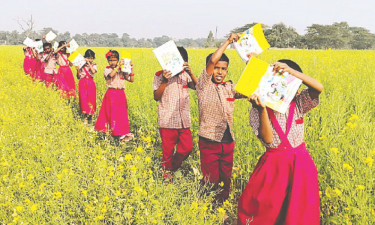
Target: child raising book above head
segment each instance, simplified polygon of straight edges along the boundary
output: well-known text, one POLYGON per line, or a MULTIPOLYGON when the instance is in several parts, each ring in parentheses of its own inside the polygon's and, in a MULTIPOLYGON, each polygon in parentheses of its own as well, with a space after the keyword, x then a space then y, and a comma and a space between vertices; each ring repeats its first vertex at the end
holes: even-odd
POLYGON ((63 97, 68 98, 76 97, 76 90, 74 77, 71 69, 72 63, 68 61, 68 58, 70 54, 66 52, 68 47, 71 46, 65 41, 60 41, 58 47, 55 51, 57 59, 57 64, 60 66, 58 72, 59 78, 62 82, 63 86, 58 88, 63 90, 63 97))
POLYGON ((125 142, 130 141, 134 136, 129 130, 129 124, 127 104, 127 99, 125 93, 125 81, 134 82, 133 64, 131 62, 131 73, 129 74, 121 71, 121 67, 124 63, 122 59, 120 62, 119 53, 114 50, 110 50, 105 56, 108 62, 109 66, 106 67, 104 71, 104 77, 108 88, 102 102, 101 108, 99 112, 99 116, 96 122, 95 129, 99 131, 105 132, 109 132, 113 136, 125 142))
POLYGON ((229 59, 224 53, 228 45, 239 38, 239 34, 231 34, 229 38, 213 53, 207 56, 206 61, 206 66, 199 78, 196 87, 198 99, 199 119, 199 148, 200 152, 201 168, 203 175, 202 184, 208 183, 213 186, 213 190, 219 189, 219 183, 223 182, 223 188, 215 197, 216 201, 220 204, 229 197, 230 188, 233 163, 233 155, 235 143, 234 141, 233 122, 234 100, 240 98, 247 98, 234 90, 235 85, 230 81, 224 81, 228 73, 229 59))
POLYGON ((253 106, 250 112, 250 124, 253 129, 255 134, 266 148, 266 151, 259 160, 239 200, 238 207, 238 224, 257 224, 261 225, 282 224, 297 224, 316 225, 320 224, 320 205, 318 179, 318 175, 316 167, 306 148, 304 141, 304 116, 313 108, 319 104, 319 95, 323 89, 322 84, 302 72, 301 68, 294 62, 290 60, 280 60, 274 64, 274 72, 288 73, 302 80, 307 87, 297 94, 289 106, 289 110, 284 114, 275 111, 265 106, 265 105, 255 93, 249 99, 253 106))

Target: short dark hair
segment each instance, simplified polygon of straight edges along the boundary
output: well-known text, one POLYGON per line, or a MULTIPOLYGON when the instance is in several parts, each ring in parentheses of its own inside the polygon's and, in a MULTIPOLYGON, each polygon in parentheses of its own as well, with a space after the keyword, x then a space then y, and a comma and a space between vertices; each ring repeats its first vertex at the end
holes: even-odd
POLYGON ((303 73, 302 70, 299 65, 295 62, 291 60, 287 59, 280 59, 282 60, 278 60, 278 62, 284 63, 288 65, 291 68, 299 72, 303 73))
POLYGON ((40 41, 42 39, 35 39, 35 41, 40 41))
POLYGON ((185 48, 181 46, 179 46, 177 47, 184 61, 184 62, 188 62, 188 54, 185 48))
POLYGON ((46 46, 52 47, 52 44, 48 42, 44 42, 46 43, 43 43, 43 48, 48 47, 46 46))
POLYGON ((107 60, 112 57, 114 57, 118 59, 119 61, 119 53, 115 50, 109 50, 109 52, 107 54, 110 52, 113 54, 111 54, 105 58, 107 58, 107 60))
POLYGON ((84 58, 93 57, 95 60, 95 52, 93 50, 89 49, 87 49, 84 55, 84 58))
MULTIPOLYGON (((220 59, 219 60, 219 61, 223 61, 228 63, 228 67, 229 65, 229 58, 225 55, 227 54, 223 53, 220 59)), ((212 52, 211 54, 209 54, 206 58, 206 65, 207 65, 209 61, 213 54, 212 52)))
POLYGON ((58 45, 58 47, 60 47, 66 44, 68 42, 64 41, 60 41, 58 45))

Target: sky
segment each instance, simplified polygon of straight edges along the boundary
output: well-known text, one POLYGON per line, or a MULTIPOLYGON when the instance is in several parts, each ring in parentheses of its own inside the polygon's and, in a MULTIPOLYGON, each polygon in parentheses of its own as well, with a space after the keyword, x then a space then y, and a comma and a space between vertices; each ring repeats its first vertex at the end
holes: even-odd
POLYGON ((222 38, 234 28, 242 26, 249 23, 258 22, 268 25, 272 25, 281 22, 296 29, 298 33, 304 34, 307 27, 313 24, 330 24, 337 22, 346 21, 351 26, 361 26, 375 33, 375 1, 369 0, 282 0, 215 0, 191 0, 187 1, 173 0, 93 0, 89 1, 77 0, 2 0, 0 11, 0 31, 9 31, 16 30, 21 31, 17 21, 26 20, 32 15, 34 19, 37 31, 48 26, 60 32, 68 31, 73 35, 77 33, 116 33, 120 35, 126 33, 135 38, 151 38, 166 35, 175 39, 188 38, 206 38, 210 30, 215 31, 217 26, 217 37, 222 38))

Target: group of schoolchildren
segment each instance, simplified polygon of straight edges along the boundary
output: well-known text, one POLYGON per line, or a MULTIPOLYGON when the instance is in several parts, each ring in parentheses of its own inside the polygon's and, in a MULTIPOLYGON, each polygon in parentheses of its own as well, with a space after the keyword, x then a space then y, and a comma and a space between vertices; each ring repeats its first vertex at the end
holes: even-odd
MULTIPOLYGON (((163 151, 162 164, 165 181, 173 182, 173 175, 192 151, 193 147, 189 98, 189 88, 195 90, 198 98, 199 122, 199 146, 202 176, 201 186, 210 186, 215 193, 215 203, 219 205, 229 198, 235 142, 233 130, 233 115, 235 99, 247 98, 252 105, 249 117, 250 126, 262 144, 266 147, 266 151, 260 158, 239 200, 238 207, 238 224, 320 224, 320 204, 317 169, 304 144, 304 115, 319 104, 319 95, 323 89, 322 84, 302 72, 298 64, 290 60, 280 60, 274 63, 274 72, 288 73, 302 80, 307 88, 296 94, 285 115, 266 107, 257 94, 252 94, 249 98, 235 91, 233 82, 224 80, 228 72, 229 58, 223 53, 231 43, 239 39, 239 34, 231 34, 229 38, 213 53, 206 57, 206 65, 198 79, 193 73, 188 63, 188 53, 183 47, 177 47, 184 61, 183 71, 173 77, 171 71, 163 70, 156 72, 153 84, 154 98, 158 103, 158 122, 163 151)), ((124 80, 134 82, 134 75, 121 72, 121 63, 117 51, 109 51, 106 55, 109 64, 103 72, 108 88, 103 101, 95 127, 96 130, 104 131, 128 140, 134 136, 129 131, 124 80)), ((95 85, 91 79, 97 71, 96 65, 92 62, 96 55, 89 49, 85 55, 88 63, 76 72, 80 81, 79 88, 81 111, 92 116, 94 105, 95 85), (87 108, 81 105, 91 102, 87 108)), ((47 47, 42 55, 36 58, 45 68, 44 73, 55 75, 53 63, 49 60, 54 60, 66 66, 64 43, 54 53, 50 53, 47 47), (57 59, 50 59, 58 54, 57 59)), ((60 77, 66 76, 68 69, 63 69, 60 77)), ((254 53, 249 57, 257 57, 254 53)))
MULTIPOLYGON (((109 133, 114 137, 122 141, 127 142, 133 139, 134 135, 129 130, 129 124, 127 108, 127 102, 124 90, 125 88, 124 80, 133 82, 134 78, 133 67, 130 73, 125 73, 121 71, 121 66, 124 62, 121 60, 118 52, 114 50, 110 50, 106 55, 109 64, 104 71, 104 76, 108 89, 104 97, 95 126, 96 130, 109 133)), ((67 51, 68 44, 64 41, 60 41, 57 49, 52 49, 52 44, 43 38, 43 52, 39 53, 33 48, 25 46, 23 49, 25 57, 23 66, 25 73, 31 76, 34 81, 44 82, 46 87, 54 86, 60 91, 63 98, 71 99, 76 97, 76 85, 71 68, 72 64, 68 59, 70 55, 67 51), (57 64, 59 67, 57 71, 57 64)), ((91 49, 87 49, 84 55, 86 63, 81 67, 75 65, 77 79, 79 79, 78 89, 79 93, 79 102, 80 108, 85 124, 92 123, 92 116, 96 110, 96 86, 93 79, 97 69, 97 65, 93 62, 95 58, 95 53, 91 49)), ((34 40, 39 41, 40 39, 34 40)))

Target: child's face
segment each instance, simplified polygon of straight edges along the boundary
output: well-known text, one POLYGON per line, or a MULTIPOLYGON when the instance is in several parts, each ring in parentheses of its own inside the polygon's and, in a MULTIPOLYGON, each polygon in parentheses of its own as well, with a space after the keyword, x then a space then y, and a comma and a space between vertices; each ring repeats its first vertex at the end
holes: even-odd
POLYGON ((92 57, 86 57, 86 58, 90 63, 91 64, 93 62, 94 58, 92 57))
POLYGON ((45 53, 47 53, 47 54, 51 52, 52 48, 50 46, 46 46, 43 48, 45 53))
POLYGON ((112 68, 116 67, 118 63, 119 60, 115 57, 110 57, 108 60, 109 66, 112 68))
POLYGON ((214 70, 213 74, 212 79, 214 83, 222 83, 225 78, 227 74, 228 63, 224 61, 221 61, 217 62, 214 68, 214 70))

